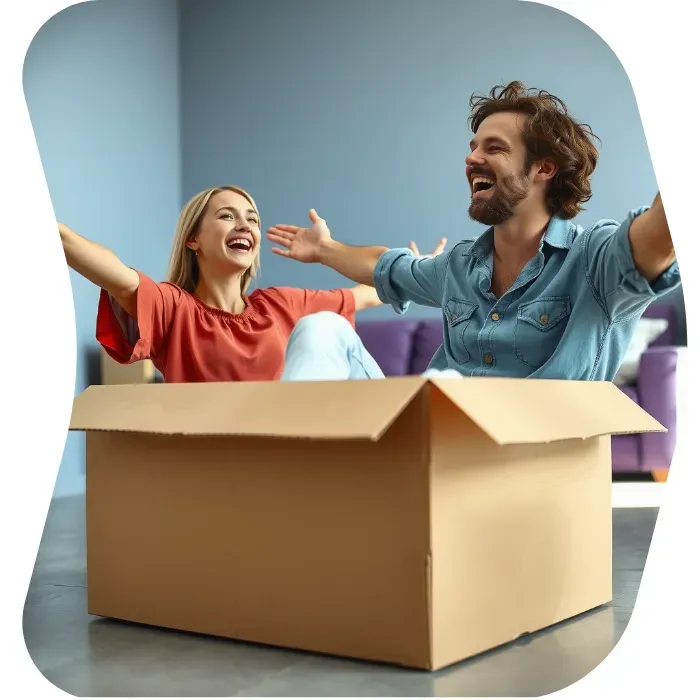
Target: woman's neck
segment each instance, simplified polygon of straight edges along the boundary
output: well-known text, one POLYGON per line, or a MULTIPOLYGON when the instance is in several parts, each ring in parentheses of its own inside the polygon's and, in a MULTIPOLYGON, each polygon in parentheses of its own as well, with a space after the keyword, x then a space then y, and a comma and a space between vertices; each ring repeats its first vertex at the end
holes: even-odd
POLYGON ((207 279, 206 277, 201 277, 195 291, 195 296, 208 306, 231 313, 236 314, 242 313, 246 308, 246 304, 241 289, 241 283, 242 273, 239 275, 230 276, 224 279, 218 280, 207 279))

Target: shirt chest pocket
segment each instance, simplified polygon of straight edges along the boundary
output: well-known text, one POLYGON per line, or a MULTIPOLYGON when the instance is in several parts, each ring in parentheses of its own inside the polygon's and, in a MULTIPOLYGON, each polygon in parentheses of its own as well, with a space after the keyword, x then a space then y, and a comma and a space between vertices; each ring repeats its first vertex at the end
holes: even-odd
POLYGON ((477 307, 477 304, 452 297, 447 303, 444 310, 445 316, 446 330, 444 334, 445 349, 458 363, 465 363, 470 359, 470 354, 467 348, 468 344, 465 334, 473 322, 472 318, 477 307))
POLYGON ((543 366, 555 352, 566 329, 571 312, 570 298, 566 296, 545 298, 522 304, 518 307, 517 319, 514 334, 514 348, 517 358, 531 369, 536 370, 543 366))

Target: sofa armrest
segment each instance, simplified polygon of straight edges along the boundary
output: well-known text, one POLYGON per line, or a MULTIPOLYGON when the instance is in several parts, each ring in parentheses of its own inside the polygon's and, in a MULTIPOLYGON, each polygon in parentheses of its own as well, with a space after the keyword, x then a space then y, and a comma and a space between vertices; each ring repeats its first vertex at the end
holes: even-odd
POLYGON ((676 387, 678 348, 673 346, 658 346, 649 348, 641 357, 637 382, 638 401, 641 407, 668 429, 668 433, 647 433, 641 435, 641 466, 644 471, 663 469, 670 467, 676 443, 676 387))

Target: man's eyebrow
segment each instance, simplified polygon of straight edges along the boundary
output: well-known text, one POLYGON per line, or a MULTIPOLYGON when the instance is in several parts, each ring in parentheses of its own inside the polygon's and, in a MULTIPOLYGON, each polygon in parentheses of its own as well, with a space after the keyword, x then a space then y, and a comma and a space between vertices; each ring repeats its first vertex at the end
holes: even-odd
MULTIPOLYGON (((491 136, 484 139, 485 144, 497 144, 502 145, 507 147, 508 143, 503 139, 499 137, 491 136)), ((476 139, 472 139, 469 144, 470 149, 474 150, 478 143, 476 139)))

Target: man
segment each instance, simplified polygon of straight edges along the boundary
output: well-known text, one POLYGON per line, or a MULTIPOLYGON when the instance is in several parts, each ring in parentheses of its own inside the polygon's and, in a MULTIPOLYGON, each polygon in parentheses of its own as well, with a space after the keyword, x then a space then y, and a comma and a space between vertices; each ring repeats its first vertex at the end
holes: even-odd
MULTIPOLYGON (((492 89, 488 96, 472 96, 471 128, 474 134, 465 170, 472 194, 470 217, 489 227, 480 237, 459 242, 454 248, 433 258, 418 258, 409 250, 350 246, 334 241, 325 222, 312 210, 310 227, 278 226, 269 229, 268 238, 280 246, 275 253, 303 262, 321 262, 354 281, 375 286, 381 300, 402 314, 411 301, 443 310, 444 341, 430 363, 430 371, 467 376, 497 376, 611 381, 620 365, 638 320, 650 302, 680 285, 679 270, 662 201, 658 194, 651 205, 631 211, 623 223, 603 219, 585 230, 571 221, 591 196, 590 179, 599 158, 591 128, 574 120, 561 100, 544 91, 526 89, 519 81, 492 89)), ((381 376, 381 372, 352 331, 333 319, 308 317, 300 326, 291 344, 286 379, 329 379, 381 376), (319 332, 324 329, 326 342, 319 342, 319 332)))

